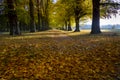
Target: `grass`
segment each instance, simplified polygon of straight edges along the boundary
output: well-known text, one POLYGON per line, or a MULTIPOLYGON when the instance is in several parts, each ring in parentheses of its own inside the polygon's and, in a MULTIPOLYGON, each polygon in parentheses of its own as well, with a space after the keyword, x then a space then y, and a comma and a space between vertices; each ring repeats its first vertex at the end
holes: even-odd
POLYGON ((114 33, 108 32, 103 32, 102 34, 96 35, 90 35, 88 31, 77 32, 77 33, 61 31, 57 30, 51 30, 49 31, 33 33, 26 33, 21 36, 16 36, 12 37, 6 34, 0 35, 0 63, 0 79, 9 80, 95 80, 115 80, 120 79, 120 36, 118 35, 111 35, 114 33))

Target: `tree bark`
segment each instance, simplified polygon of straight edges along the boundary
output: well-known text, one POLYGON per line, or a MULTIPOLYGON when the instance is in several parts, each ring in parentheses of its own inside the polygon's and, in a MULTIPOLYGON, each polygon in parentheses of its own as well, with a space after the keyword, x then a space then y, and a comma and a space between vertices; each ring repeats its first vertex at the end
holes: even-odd
POLYGON ((45 18, 42 14, 42 21, 41 19, 42 25, 41 30, 44 31, 46 26, 45 19, 45 18))
POLYGON ((38 31, 41 31, 41 18, 40 5, 40 0, 37 0, 37 10, 38 14, 37 12, 38 18, 38 31))
POLYGON ((41 29, 42 31, 50 29, 49 24, 49 11, 48 13, 49 4, 50 0, 41 0, 41 4, 40 2, 42 12, 41 15, 41 22, 42 24, 41 29))
POLYGON ((79 25, 79 19, 76 15, 75 19, 76 27, 74 32, 80 32, 79 25))
POLYGON ((66 31, 68 27, 67 22, 65 19, 65 29, 66 31))
POLYGON ((36 32, 36 28, 34 18, 34 5, 33 0, 29 0, 30 12, 30 32, 36 32))
POLYGON ((16 28, 15 33, 16 35, 20 35, 21 34, 20 29, 19 21, 16 20, 16 26, 15 30, 16 28))
POLYGON ((18 23, 18 19, 16 11, 14 5, 14 0, 7 0, 8 13, 7 14, 9 22, 10 31, 10 35, 20 35, 21 34, 20 29, 18 23))
POLYGON ((100 28, 100 0, 95 1, 97 0, 92 0, 93 6, 93 14, 92 23, 92 27, 91 34, 97 34, 101 33, 100 28))
POLYGON ((68 20, 68 31, 72 31, 71 24, 70 17, 68 20))
POLYGON ((74 9, 75 17, 75 19, 76 27, 74 32, 80 32, 79 25, 79 21, 80 17, 79 14, 80 16, 80 11, 81 11, 78 6, 79 3, 78 0, 75 0, 76 5, 74 9))

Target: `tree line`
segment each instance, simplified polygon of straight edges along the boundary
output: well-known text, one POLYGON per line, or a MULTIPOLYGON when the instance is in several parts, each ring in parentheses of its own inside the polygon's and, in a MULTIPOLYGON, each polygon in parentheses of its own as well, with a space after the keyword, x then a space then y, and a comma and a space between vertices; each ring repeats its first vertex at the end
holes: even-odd
POLYGON ((81 31, 80 30, 79 28, 80 24, 78 24, 82 21, 87 19, 90 18, 92 19, 92 25, 91 34, 96 34, 101 33, 100 28, 99 20, 101 16, 108 17, 110 17, 110 14, 117 14, 117 10, 119 9, 119 3, 112 0, 57 0, 56 4, 55 2, 54 4, 54 0, 0 0, 0 29, 5 31, 5 30, 10 32, 10 35, 21 35, 21 32, 24 31, 34 32, 38 31, 42 31, 50 29, 52 26, 59 27, 60 27, 65 30, 71 31, 72 29, 71 27, 74 22, 75 24, 75 32, 81 31), (99 13, 101 12, 102 14, 99 13))
POLYGON ((8 29, 9 27, 10 35, 19 35, 21 34, 21 30, 29 30, 31 32, 36 32, 36 30, 40 31, 47 30, 50 28, 49 25, 49 14, 48 10, 50 2, 50 0, 35 0, 37 1, 31 0, 4 0, 4 1, 1 6, 5 7, 4 8, 4 9, 3 13, 1 13, 0 17, 2 21, 0 22, 4 23, 3 22, 7 24, 3 24, 7 26, 8 29), (4 16, 4 18, 6 19, 2 20, 4 16))

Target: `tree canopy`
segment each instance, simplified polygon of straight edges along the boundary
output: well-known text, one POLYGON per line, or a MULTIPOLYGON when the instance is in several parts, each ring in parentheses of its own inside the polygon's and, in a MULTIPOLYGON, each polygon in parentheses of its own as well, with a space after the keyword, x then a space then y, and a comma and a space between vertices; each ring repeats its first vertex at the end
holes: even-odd
MULTIPOLYGON (((75 33, 77 30, 77 32, 81 30, 79 29, 80 25, 79 22, 80 24, 83 20, 92 19, 94 19, 93 18, 92 14, 95 15, 94 13, 96 13, 94 8, 98 7, 99 12, 97 13, 98 15, 97 23, 93 20, 94 27, 99 25, 99 18, 102 17, 106 18, 110 18, 112 13, 113 14, 115 15, 118 13, 118 9, 120 9, 120 2, 115 0, 97 0, 99 1, 93 0, 57 0, 55 3, 54 0, 35 0, 37 1, 31 0, 1 0, 0 3, 0 18, 1 20, 0 25, 1 29, 2 29, 9 31, 10 30, 11 32, 16 31, 16 33, 21 33, 21 31, 28 31, 33 32, 47 30, 51 28, 58 28, 70 31, 72 30, 72 26, 76 27, 75 28, 75 33), (16 18, 10 18, 9 14, 10 15, 12 15, 13 13, 15 17, 16 15, 16 18), (8 22, 12 20, 14 21, 12 22, 8 22), (11 7, 8 6, 11 5, 11 7), (14 25, 15 26, 15 27, 12 26, 14 25), (10 28, 10 24, 11 26, 10 28), (92 11, 93 9, 93 12, 92 11), (3 22, 5 23, 2 23, 3 22)), ((96 27, 92 29, 97 29, 98 29, 98 27, 96 28, 96 27)), ((101 31, 99 30, 98 34, 101 31)))

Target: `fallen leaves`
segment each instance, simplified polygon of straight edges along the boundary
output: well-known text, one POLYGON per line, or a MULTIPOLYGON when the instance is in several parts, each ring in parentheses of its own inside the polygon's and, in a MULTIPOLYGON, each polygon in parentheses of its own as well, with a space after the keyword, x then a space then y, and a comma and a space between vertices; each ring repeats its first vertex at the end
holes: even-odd
POLYGON ((94 80, 92 79, 101 80, 106 80, 110 79, 113 80, 119 78, 119 74, 120 72, 118 64, 120 63, 120 40, 119 36, 115 37, 95 36, 76 36, 72 37, 72 41, 70 38, 57 37, 53 38, 44 38, 38 39, 40 38, 25 39, 27 38, 20 40, 22 39, 7 39, 3 41, 0 41, 0 68, 0 79, 11 80, 20 80, 18 79, 25 80, 33 80, 37 79, 42 80, 42 79, 49 80, 65 79, 76 80, 94 80))

